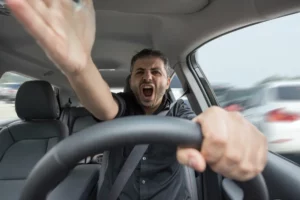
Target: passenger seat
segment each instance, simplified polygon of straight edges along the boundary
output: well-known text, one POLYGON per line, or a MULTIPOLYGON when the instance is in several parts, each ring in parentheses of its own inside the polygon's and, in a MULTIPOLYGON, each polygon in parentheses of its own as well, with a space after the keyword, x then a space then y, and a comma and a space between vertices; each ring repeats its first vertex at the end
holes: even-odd
MULTIPOLYGON (((88 110, 83 107, 67 107, 63 108, 62 113, 60 119, 64 124, 67 124, 69 131, 69 135, 75 134, 80 131, 82 130, 98 123, 93 116, 88 110)), ((100 152, 99 154, 90 156, 80 161, 79 163, 84 164, 92 164, 90 163, 97 164, 101 164, 102 162, 102 158, 103 154, 100 152)))
POLYGON ((83 107, 67 107, 63 109, 60 119, 68 126, 70 135, 78 132, 83 129, 93 125, 97 123, 97 122, 89 111, 83 107))
POLYGON ((45 154, 48 151, 61 140, 68 136, 68 127, 59 120, 60 110, 51 84, 45 81, 35 80, 23 83, 19 89, 16 96, 15 107, 16 112, 21 121, 14 122, 3 128, 0 132, 0 193, 1 199, 9 200, 14 199, 18 199, 26 178, 34 166, 45 154))

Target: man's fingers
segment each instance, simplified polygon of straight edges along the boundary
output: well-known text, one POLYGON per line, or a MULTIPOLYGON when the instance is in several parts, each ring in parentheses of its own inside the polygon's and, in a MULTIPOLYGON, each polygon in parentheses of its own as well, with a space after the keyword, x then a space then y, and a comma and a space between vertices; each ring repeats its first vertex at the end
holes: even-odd
POLYGON ((51 7, 51 6, 53 2, 53 0, 41 0, 39 1, 43 1, 48 8, 51 7))
POLYGON ((51 7, 55 9, 59 9, 59 11, 62 7, 65 8, 71 9, 73 4, 74 3, 76 3, 72 0, 50 0, 52 1, 51 6, 51 7))
MULTIPOLYGON (((266 164, 266 155, 268 155, 264 152, 266 151, 266 146, 263 144, 259 142, 260 143, 254 143, 257 145, 254 145, 246 151, 245 158, 241 163, 238 169, 234 171, 237 173, 232 175, 235 177, 239 177, 235 179, 242 181, 246 181, 251 179, 256 176, 263 171, 264 168, 266 164)), ((265 141, 263 139, 259 141, 265 141)), ((251 139, 255 139, 254 137, 251 139)))
MULTIPOLYGON (((192 120, 200 124, 203 136, 203 141, 201 149, 201 153, 207 164, 211 166, 214 171, 221 174, 226 177, 242 181, 248 180, 254 177, 264 169, 266 162, 266 157, 267 143, 265 137, 239 113, 233 112, 227 112, 224 110, 217 107, 212 107, 192 120)), ((181 159, 184 163, 188 162, 186 154, 182 153, 181 159)))
POLYGON ((186 165, 196 170, 197 171, 202 172, 204 171, 206 167, 206 163, 203 157, 198 150, 191 148, 178 148, 177 153, 177 159, 181 164, 186 165))
POLYGON ((269 154, 264 152, 268 151, 268 145, 267 140, 265 136, 262 136, 261 144, 259 146, 257 155, 256 160, 257 165, 255 166, 258 166, 257 170, 259 171, 263 171, 267 163, 268 155, 269 154))
POLYGON ((31 6, 32 10, 33 11, 37 13, 37 15, 39 15, 46 23, 49 16, 49 9, 45 2, 41 0, 27 0, 28 4, 31 6))
POLYGON ((225 130, 227 129, 226 124, 222 123, 221 119, 220 122, 217 127, 216 125, 215 127, 214 120, 210 120, 210 116, 204 116, 200 115, 194 119, 193 120, 193 121, 198 123, 202 125, 201 126, 203 137, 203 141, 201 151, 201 153, 205 159, 210 165, 219 161, 223 155, 225 150, 228 138, 228 136, 225 130))
POLYGON ((49 28, 45 22, 33 8, 29 5, 27 1, 21 0, 7 0, 7 4, 8 6, 12 11, 14 15, 18 20, 31 35, 37 40, 38 40, 41 45, 45 46, 49 46, 51 43, 49 39, 50 38, 54 38, 54 32, 49 28))
MULTIPOLYGON (((246 181, 258 175, 262 171, 265 164, 265 153, 267 145, 262 135, 256 134, 254 133, 259 133, 253 126, 246 123, 238 115, 234 113, 230 113, 235 122, 239 123, 235 125, 235 129, 240 131, 235 132, 235 134, 229 134, 228 143, 224 154, 221 159, 217 163, 213 163, 211 167, 215 171, 226 176, 226 177, 241 181, 246 181)), ((229 123, 230 127, 234 127, 234 124, 229 123)), ((231 129, 232 133, 233 133, 234 129, 231 129)))

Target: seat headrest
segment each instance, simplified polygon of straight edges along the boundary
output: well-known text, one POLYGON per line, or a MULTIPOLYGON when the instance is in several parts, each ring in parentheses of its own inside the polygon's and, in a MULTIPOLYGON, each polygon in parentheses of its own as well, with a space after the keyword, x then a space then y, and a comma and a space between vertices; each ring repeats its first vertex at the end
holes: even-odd
POLYGON ((128 75, 128 77, 126 79, 124 90, 124 92, 130 92, 131 91, 130 84, 130 79, 131 75, 128 75))
POLYGON ((50 83, 46 81, 38 80, 34 80, 32 81, 28 81, 22 84, 19 89, 16 96, 15 105, 16 112, 19 117, 24 120, 35 120, 56 119, 59 117, 60 111, 58 103, 53 89, 50 83))

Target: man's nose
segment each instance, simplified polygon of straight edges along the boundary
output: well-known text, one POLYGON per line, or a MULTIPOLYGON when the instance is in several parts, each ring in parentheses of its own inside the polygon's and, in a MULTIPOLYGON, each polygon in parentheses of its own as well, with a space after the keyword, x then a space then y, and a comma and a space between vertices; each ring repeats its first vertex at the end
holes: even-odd
POLYGON ((143 79, 146 81, 151 81, 152 79, 152 75, 150 71, 146 71, 144 74, 143 79))

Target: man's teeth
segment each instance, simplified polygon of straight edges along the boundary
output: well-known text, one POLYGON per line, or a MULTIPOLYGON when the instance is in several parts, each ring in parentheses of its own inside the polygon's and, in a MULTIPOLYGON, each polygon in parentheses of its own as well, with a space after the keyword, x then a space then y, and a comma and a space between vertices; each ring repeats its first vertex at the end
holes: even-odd
POLYGON ((152 86, 145 86, 142 88, 147 89, 152 89, 152 86))

